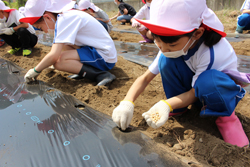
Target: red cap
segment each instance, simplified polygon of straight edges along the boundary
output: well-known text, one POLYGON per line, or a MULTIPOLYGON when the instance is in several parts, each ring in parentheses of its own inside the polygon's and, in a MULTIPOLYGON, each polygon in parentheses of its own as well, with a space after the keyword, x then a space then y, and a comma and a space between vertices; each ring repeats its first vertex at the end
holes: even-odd
POLYGON ((40 17, 28 17, 22 18, 18 21, 21 22, 23 22, 28 23, 32 25, 43 16, 38 16, 40 17))
POLYGON ((14 10, 17 10, 15 9, 6 9, 8 10, 4 10, 4 12, 10 12, 14 10))

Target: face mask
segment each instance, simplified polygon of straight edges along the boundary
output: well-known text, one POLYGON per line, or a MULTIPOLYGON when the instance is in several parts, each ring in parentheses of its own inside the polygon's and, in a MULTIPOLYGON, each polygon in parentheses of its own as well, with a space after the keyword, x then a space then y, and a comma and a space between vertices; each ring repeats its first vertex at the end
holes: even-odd
POLYGON ((117 2, 114 0, 114 2, 117 6, 117 2))
POLYGON ((0 23, 5 23, 6 21, 6 17, 4 16, 5 17, 1 19, 0 17, 0 23))
MULTIPOLYGON (((47 30, 49 35, 54 36, 54 29, 50 29, 45 19, 44 20, 46 25, 48 29, 47 30)), ((56 22, 51 18, 54 23, 56 22)))
MULTIPOLYGON (((50 29, 45 19, 44 20, 46 25, 48 29, 46 30, 49 32, 45 33, 44 32, 43 42, 48 43, 52 43, 54 38, 54 29, 50 29)), ((54 23, 56 22, 51 18, 54 23)))
POLYGON ((151 3, 146 2, 146 4, 149 8, 151 4, 151 3))
MULTIPOLYGON (((177 58, 181 56, 187 55, 189 49, 193 44, 195 41, 196 40, 193 41, 185 53, 184 50, 184 49, 188 44, 190 41, 192 37, 191 37, 187 43, 183 48, 183 49, 179 50, 180 51, 166 52, 162 52, 162 53, 165 57, 172 58, 177 58)), ((156 46, 159 48, 157 45, 156 46)))

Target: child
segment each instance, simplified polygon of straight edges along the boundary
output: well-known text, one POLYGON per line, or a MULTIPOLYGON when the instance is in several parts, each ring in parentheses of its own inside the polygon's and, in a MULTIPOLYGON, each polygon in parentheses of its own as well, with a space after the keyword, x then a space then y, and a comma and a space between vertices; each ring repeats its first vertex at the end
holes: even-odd
POLYGON ((88 0, 80 0, 78 4, 78 8, 83 11, 88 13, 98 20, 105 28, 109 33, 110 33, 110 32, 113 27, 110 20, 109 19, 108 15, 101 9, 96 6, 88 0))
POLYGON ((136 11, 135 10, 132 6, 128 4, 123 2, 123 0, 114 0, 114 2, 117 6, 118 5, 119 10, 117 15, 116 15, 111 18, 110 17, 110 21, 116 18, 117 18, 117 20, 121 22, 121 25, 125 25, 125 23, 130 23, 131 25, 131 22, 130 21, 133 16, 136 15, 136 11))
POLYGON ((250 30, 250 0, 245 0, 240 10, 243 13, 238 17, 237 26, 235 33, 238 34, 243 32, 243 30, 250 30))
POLYGON ((185 112, 187 106, 199 100, 204 104, 203 109, 199 114, 203 116, 217 116, 216 124, 225 142, 242 147, 247 146, 249 142, 240 122, 234 111, 237 104, 245 94, 245 90, 238 85, 231 79, 229 75, 236 76, 241 79, 238 75, 242 74, 237 71, 237 56, 228 41, 224 38, 226 35, 223 31, 223 26, 215 14, 211 10, 207 8, 205 0, 154 0, 151 4, 150 20, 137 20, 151 31, 154 37, 156 46, 158 46, 160 50, 156 58, 147 71, 134 82, 123 101, 113 111, 112 118, 115 123, 124 130, 128 127, 133 115, 134 106, 134 102, 154 77, 160 72, 163 85, 167 100, 161 100, 146 112, 142 114, 150 127, 157 128, 163 125, 167 121, 169 116, 177 115, 185 112), (151 118, 155 115, 160 115, 155 118, 151 118))
POLYGON ((57 3, 54 1, 50 2, 50 0, 43 1, 37 0, 27 0, 25 7, 25 17, 20 20, 22 22, 27 22, 47 33, 48 32, 55 31, 55 36, 51 50, 34 69, 30 69, 25 76, 25 81, 28 82, 36 78, 42 70, 52 65, 58 70, 78 74, 79 77, 84 77, 97 82, 97 86, 107 85, 115 79, 115 76, 108 72, 108 70, 112 69, 117 61, 117 56, 114 43, 108 33, 99 22, 87 13, 77 10, 71 10, 67 9, 71 0, 61 0, 57 3))
POLYGON ((142 19, 149 20, 150 18, 150 5, 152 1, 153 0, 143 0, 141 1, 145 4, 139 11, 131 20, 132 24, 132 27, 136 27, 137 29, 145 40, 143 41, 138 41, 141 43, 153 43, 153 38, 151 34, 151 31, 149 30, 144 26, 135 20, 136 19, 142 19))
POLYGON ((23 50, 23 56, 27 56, 31 54, 32 50, 32 48, 36 45, 37 41, 38 40, 36 34, 35 36, 35 31, 31 25, 27 23, 18 22, 20 21, 18 20, 24 16, 15 9, 11 9, 5 5, 1 0, 0 2, 0 38, 4 40, 6 43, 12 47, 12 49, 8 51, 9 52, 7 53, 14 54, 21 49, 23 50))

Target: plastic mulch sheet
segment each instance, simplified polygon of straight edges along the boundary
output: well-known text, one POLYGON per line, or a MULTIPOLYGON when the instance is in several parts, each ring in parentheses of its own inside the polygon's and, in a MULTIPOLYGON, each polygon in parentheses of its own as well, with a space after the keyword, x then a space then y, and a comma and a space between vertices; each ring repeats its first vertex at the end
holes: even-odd
POLYGON ((175 166, 188 166, 172 155, 168 152, 164 151, 148 137, 138 131, 134 130, 130 132, 121 132, 109 117, 93 109, 82 103, 73 97, 51 87, 39 81, 35 84, 24 84, 23 76, 25 71, 8 61, 0 59, 0 142, 0 166, 3 167, 83 167, 141 167, 152 166, 156 167, 175 166))

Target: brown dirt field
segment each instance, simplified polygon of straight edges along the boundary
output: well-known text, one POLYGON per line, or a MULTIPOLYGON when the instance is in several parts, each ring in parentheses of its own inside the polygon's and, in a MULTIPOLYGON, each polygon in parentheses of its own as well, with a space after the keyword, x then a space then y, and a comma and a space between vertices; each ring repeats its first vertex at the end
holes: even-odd
MULTIPOLYGON (((228 166, 236 167, 241 166, 250 166, 250 148, 241 148, 225 143, 222 138, 216 126, 214 117, 203 118, 199 117, 199 109, 194 106, 189 106, 190 111, 178 117, 170 117, 165 125, 157 129, 150 128, 143 119, 141 114, 146 111, 161 99, 165 99, 165 94, 161 82, 160 74, 153 80, 135 102, 135 110, 131 125, 153 139, 164 149, 170 151, 186 163, 193 167, 204 166, 219 166, 223 167, 228 166)), ((38 79, 43 81, 64 92, 73 96, 97 110, 111 116, 113 110, 125 96, 128 90, 137 77, 138 77, 146 71, 147 67, 142 66, 128 61, 119 56, 117 64, 111 71, 117 78, 108 88, 104 87, 95 87, 95 83, 91 82, 88 79, 78 80, 67 79, 68 73, 57 71, 53 71, 46 69, 39 75, 38 79)), ((11 55, 6 52, 11 48, 6 45, 2 46, 0 50, 0 56, 6 59, 14 62, 21 67, 27 70, 34 67, 50 50, 50 47, 39 44, 37 44, 33 50, 32 54, 28 57, 24 57, 19 53, 15 55, 11 55)), ((246 96, 241 100, 236 109, 236 113, 240 119, 248 138, 250 138, 250 120, 249 103, 250 95, 246 93, 246 96)), ((237 15, 232 15, 233 11, 220 11, 216 13, 222 21, 225 26, 225 32, 234 32, 236 25, 236 21, 237 15)), ((111 36, 114 40, 118 40, 128 42, 137 42, 142 39, 138 34, 111 32, 111 36)), ((241 42, 231 43, 237 54, 250 55, 248 49, 250 38, 241 42)), ((114 27, 119 27, 118 23, 113 22, 114 27)), ((128 24, 121 28, 131 28, 128 24)))

